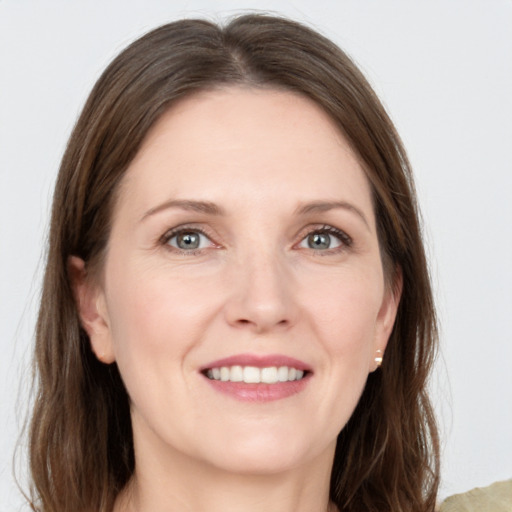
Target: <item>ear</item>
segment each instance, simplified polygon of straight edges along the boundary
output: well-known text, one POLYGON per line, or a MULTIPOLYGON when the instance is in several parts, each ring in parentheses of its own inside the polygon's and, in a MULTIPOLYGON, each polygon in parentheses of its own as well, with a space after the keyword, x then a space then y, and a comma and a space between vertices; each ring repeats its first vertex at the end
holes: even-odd
POLYGON ((375 339, 373 350, 372 359, 370 363, 370 372, 375 371, 381 364, 383 360, 386 347, 394 325, 402 293, 403 285, 403 276, 401 268, 397 267, 392 284, 387 285, 385 291, 382 303, 377 317, 375 339))
POLYGON ((68 271, 74 296, 82 326, 89 336, 91 347, 97 358, 102 362, 106 364, 114 363, 115 359, 104 293, 100 286, 92 281, 87 275, 84 261, 80 258, 75 256, 68 257, 68 271))

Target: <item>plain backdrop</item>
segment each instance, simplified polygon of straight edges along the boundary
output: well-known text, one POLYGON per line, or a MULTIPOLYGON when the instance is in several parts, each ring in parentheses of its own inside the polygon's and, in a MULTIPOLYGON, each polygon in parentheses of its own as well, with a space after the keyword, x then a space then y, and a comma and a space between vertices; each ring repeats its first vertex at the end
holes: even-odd
MULTIPOLYGON (((58 1, 0 0, 0 512, 17 510, 22 502, 12 476, 13 452, 25 415, 30 374, 29 360, 39 292, 52 188, 67 138, 92 85, 109 61, 133 39, 160 24, 182 17, 202 17, 219 20, 244 10, 261 10, 284 14, 313 26, 342 46, 358 63, 382 99, 403 138, 415 171, 441 324, 441 353, 431 387, 442 429, 443 496, 512 477, 512 29, 512 0, 401 0, 276 0, 242 1, 104 0, 58 1)), ((24 441, 16 460, 23 474, 24 441)))

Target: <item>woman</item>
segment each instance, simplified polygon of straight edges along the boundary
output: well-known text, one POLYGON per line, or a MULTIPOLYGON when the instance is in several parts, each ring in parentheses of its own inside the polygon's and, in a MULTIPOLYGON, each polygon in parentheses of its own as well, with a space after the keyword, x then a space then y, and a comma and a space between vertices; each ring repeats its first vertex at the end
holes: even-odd
POLYGON ((341 50, 312 30, 288 20, 248 14, 221 28, 205 21, 189 20, 165 25, 133 43, 112 62, 94 88, 77 123, 64 156, 55 191, 47 266, 37 330, 36 362, 39 388, 31 430, 31 463, 35 511, 255 510, 426 511, 434 508, 438 478, 438 438, 426 387, 436 345, 435 315, 407 157, 388 116, 363 76, 341 50))

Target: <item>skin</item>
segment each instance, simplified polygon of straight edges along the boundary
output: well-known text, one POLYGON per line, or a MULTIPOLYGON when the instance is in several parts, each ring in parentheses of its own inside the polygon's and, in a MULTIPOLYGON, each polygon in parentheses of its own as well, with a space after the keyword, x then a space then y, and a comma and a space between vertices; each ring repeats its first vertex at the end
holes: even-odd
POLYGON ((376 350, 384 350, 394 322, 399 297, 385 285, 369 185, 356 156, 329 117, 310 100, 290 92, 231 88, 197 94, 173 106, 153 127, 123 179, 101 279, 89 279, 79 258, 70 260, 82 321, 97 357, 105 363, 117 362, 130 397, 136 461, 135 475, 116 503, 116 511, 162 512, 181 511, 328 511, 329 479, 337 436, 352 414, 370 372, 376 369, 376 350), (238 354, 281 354, 302 360, 313 370, 302 392, 273 402, 244 402, 215 390, 199 370, 211 361, 238 354), (199 250, 179 250, 173 229, 180 225, 203 233, 199 250), (169 201, 203 201, 223 212, 203 211, 169 201), (331 245, 329 249, 310 248, 311 234, 323 235, 331 245), (342 232, 341 236, 324 232, 331 227, 342 232))

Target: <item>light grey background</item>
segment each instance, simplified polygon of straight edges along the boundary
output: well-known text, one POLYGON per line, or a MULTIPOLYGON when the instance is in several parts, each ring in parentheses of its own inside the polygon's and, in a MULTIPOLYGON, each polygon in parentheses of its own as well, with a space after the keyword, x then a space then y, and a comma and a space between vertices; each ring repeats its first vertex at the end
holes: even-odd
MULTIPOLYGON (((182 16, 218 19, 245 9, 272 10, 309 23, 337 42, 355 58, 387 106, 408 149, 416 175, 441 322, 442 352, 432 386, 443 433, 443 473, 442 496, 512 477, 512 19, 512 0, 433 0, 358 0, 234 1, 94 0, 56 1, 0 0, 0 491, 0 511, 14 510, 22 503, 11 473, 13 450, 24 416, 29 376, 29 356, 39 289, 52 186, 67 138, 89 90, 107 63, 128 43, 151 28, 182 16)), ((23 450, 17 459, 23 467, 23 450)))

